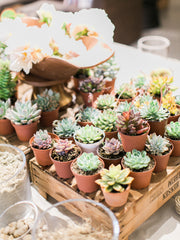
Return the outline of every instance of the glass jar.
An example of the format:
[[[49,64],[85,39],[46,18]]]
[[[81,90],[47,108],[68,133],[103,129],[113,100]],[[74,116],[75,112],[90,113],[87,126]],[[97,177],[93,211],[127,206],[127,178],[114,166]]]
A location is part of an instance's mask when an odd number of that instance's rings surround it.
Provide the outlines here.
[[[119,225],[118,221],[112,211],[108,208],[102,204],[92,200],[84,199],[70,199],[58,203],[52,206],[42,213],[37,220],[32,231],[32,239],[35,240],[41,240],[39,239],[47,240],[50,235],[52,240],[61,239],[88,239],[94,239],[119,240]],[[74,236],[74,238],[71,237]]]
[[[31,200],[31,194],[30,183],[28,174],[27,170],[25,154],[18,148],[14,146],[7,144],[0,144],[0,170],[1,168],[0,175],[0,214],[7,208],[13,204],[19,201],[26,200]]]

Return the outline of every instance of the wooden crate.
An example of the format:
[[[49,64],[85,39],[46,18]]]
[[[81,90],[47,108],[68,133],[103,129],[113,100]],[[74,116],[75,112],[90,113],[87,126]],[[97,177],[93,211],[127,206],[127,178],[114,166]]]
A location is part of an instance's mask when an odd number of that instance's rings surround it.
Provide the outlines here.
[[[127,239],[130,234],[173,196],[176,192],[180,190],[180,157],[176,158],[170,158],[169,165],[166,171],[157,174],[153,174],[150,186],[147,188],[139,191],[135,190],[131,190],[129,196],[128,201],[124,207],[118,208],[110,208],[115,214],[119,222],[120,226],[120,239]],[[92,199],[101,202],[106,205],[104,198],[100,190],[94,193],[86,194],[78,190],[76,183],[74,178],[66,180],[60,179],[56,174],[54,166],[44,168],[38,165],[38,164],[34,158],[29,161],[32,182],[36,185],[40,192],[45,198],[48,194],[54,198],[58,201],[60,201],[72,198],[83,198]],[[81,209],[74,208],[72,211],[77,214],[81,214]]]

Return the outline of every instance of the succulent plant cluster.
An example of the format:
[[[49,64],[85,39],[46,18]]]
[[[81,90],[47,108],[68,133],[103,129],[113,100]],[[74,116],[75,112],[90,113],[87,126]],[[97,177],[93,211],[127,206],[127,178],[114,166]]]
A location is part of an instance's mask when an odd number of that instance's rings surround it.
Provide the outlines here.
[[[42,110],[38,109],[37,104],[32,104],[32,102],[30,101],[20,102],[22,101],[16,101],[15,104],[15,106],[10,107],[12,108],[7,109],[6,115],[6,119],[7,118],[13,122],[14,124],[19,125],[25,125],[30,124],[39,120],[41,116],[41,111]]]
[[[116,100],[114,96],[109,94],[103,94],[105,95],[100,95],[97,99],[96,104],[98,109],[102,110],[107,109],[114,109],[117,105],[117,104]]]
[[[103,77],[98,78],[92,77],[90,77],[86,79],[85,80],[80,82],[79,87],[79,88],[82,92],[89,93],[99,92],[103,89],[104,85],[104,82]]]
[[[9,110],[11,103],[10,99],[9,99],[6,101],[0,100],[0,119],[2,119],[6,118],[6,113],[8,108]]]
[[[147,140],[145,145],[146,151],[147,152],[153,155],[161,156],[162,155],[166,154],[168,151],[169,153],[169,151],[171,147],[171,143],[167,140],[169,139],[163,138],[163,137],[159,135],[157,137],[156,133],[154,133],[152,134],[147,136]]]
[[[51,137],[48,133],[47,130],[41,130],[41,129],[34,134],[34,139],[32,145],[34,147],[40,149],[48,149],[52,147],[53,145],[53,141]]]
[[[140,170],[144,168],[147,168],[149,164],[151,159],[150,158],[147,154],[147,152],[145,151],[139,151],[135,149],[133,149],[132,152],[127,152],[125,156],[124,157],[124,162],[125,166],[129,168],[133,171],[134,170]]]
[[[139,112],[136,113],[132,110],[131,110],[127,112],[123,112],[122,115],[118,115],[117,124],[117,129],[122,133],[128,135],[137,135],[142,134],[148,131],[149,128],[147,124],[147,121],[143,120]]]
[[[133,85],[129,83],[122,83],[124,84],[120,85],[118,89],[116,89],[116,96],[115,94],[116,98],[124,99],[127,99],[135,97],[135,91]]]
[[[166,94],[163,98],[162,96],[162,104],[163,108],[165,108],[169,111],[171,115],[176,115],[178,111],[178,109],[176,105],[175,98],[176,97],[172,96],[172,93],[170,93]]]
[[[78,124],[71,119],[69,118],[65,118],[61,120],[57,120],[53,121],[52,127],[53,125],[53,132],[59,136],[60,137],[64,137],[62,138],[69,137],[73,137],[74,134],[76,130],[78,130],[80,127],[77,125]]]
[[[98,184],[106,190],[104,191],[111,192],[121,192],[125,191],[126,187],[134,180],[134,178],[129,176],[130,172],[130,169],[126,168],[122,170],[121,171],[121,166],[120,164],[116,166],[114,166],[113,164],[109,167],[109,171],[108,169],[104,169],[100,172],[101,178],[101,179],[96,180],[97,185]]]
[[[131,107],[131,103],[129,103],[126,101],[124,102],[120,102],[118,106],[117,107],[116,112],[122,114],[124,112],[125,112],[129,111]]]
[[[103,151],[104,150],[106,155],[117,155],[124,150],[123,149],[121,142],[117,139],[114,138],[110,139],[106,138],[105,141],[104,145],[102,147]]]
[[[144,105],[148,105],[150,101],[151,102],[153,100],[152,96],[149,94],[145,94],[137,96],[134,100],[134,105],[136,108],[140,108]]]
[[[106,109],[108,110],[105,110],[101,113],[99,114],[98,118],[96,118],[93,122],[94,125],[99,128],[106,132],[112,132],[117,130],[116,125],[117,115],[115,111],[111,109]]]
[[[91,122],[96,118],[97,118],[100,113],[100,111],[94,108],[90,107],[86,107],[86,108],[79,111],[76,115],[76,117],[75,115],[77,121],[84,122]]]
[[[136,89],[140,89],[145,87],[147,79],[145,75],[141,74],[139,75],[133,79],[133,82]]]
[[[86,144],[91,144],[96,142],[100,140],[104,137],[104,134],[102,130],[96,127],[87,125],[86,126],[81,128],[75,132],[75,139],[80,142]]]
[[[40,109],[44,112],[48,111],[52,111],[56,109],[59,105],[60,95],[58,92],[55,92],[50,89],[46,89],[42,92],[43,93],[39,95],[38,93],[37,98],[37,99],[33,101],[36,103],[37,103],[39,109]]]
[[[177,122],[169,122],[171,123],[166,126],[165,135],[169,138],[175,140],[180,140],[180,123],[179,121]]]
[[[97,170],[101,162],[98,157],[99,156],[92,154],[94,153],[86,153],[84,152],[81,156],[77,158],[77,165],[82,171],[90,173],[95,170]]]

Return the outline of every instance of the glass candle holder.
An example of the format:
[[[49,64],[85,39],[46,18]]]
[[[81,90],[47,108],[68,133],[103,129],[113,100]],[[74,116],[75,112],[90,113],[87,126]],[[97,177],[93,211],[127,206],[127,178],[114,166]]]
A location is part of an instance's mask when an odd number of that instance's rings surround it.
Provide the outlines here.
[[[14,146],[7,144],[0,144],[0,170],[1,168],[0,175],[0,214],[7,208],[15,203],[19,201],[26,200],[31,200],[31,194],[30,183],[28,174],[27,170],[25,154],[18,148]]]
[[[40,215],[37,221],[34,226],[32,233],[32,239],[37,240],[41,239],[46,240],[50,235],[52,240],[59,239],[95,239],[118,240],[120,231],[118,222],[115,216],[112,211],[102,204],[92,200],[84,199],[70,199],[58,203],[49,208]]]

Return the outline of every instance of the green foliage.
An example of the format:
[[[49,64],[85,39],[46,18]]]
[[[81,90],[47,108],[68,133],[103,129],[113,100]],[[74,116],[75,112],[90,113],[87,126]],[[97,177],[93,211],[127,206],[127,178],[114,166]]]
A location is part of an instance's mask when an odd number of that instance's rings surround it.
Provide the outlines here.
[[[134,170],[140,170],[144,168],[147,168],[150,162],[150,158],[147,154],[146,151],[139,151],[135,149],[133,149],[132,152],[127,152],[125,156],[124,157],[124,164],[128,167],[133,171]]]
[[[125,112],[129,111],[131,107],[131,103],[129,103],[126,101],[124,102],[120,102],[116,110],[117,113],[121,113],[121,115],[124,111]]]
[[[153,100],[148,103],[150,104],[144,104],[140,110],[140,111],[142,118],[147,119],[145,120],[156,121],[161,121],[168,118],[169,116],[169,112],[168,110],[163,108],[162,105],[160,107],[158,102],[157,100]]]
[[[123,99],[127,99],[135,97],[135,89],[134,89],[132,84],[130,83],[122,83],[124,84],[120,85],[118,89],[116,89],[116,97],[119,98]]]
[[[104,135],[102,130],[96,127],[87,125],[86,126],[81,128],[75,132],[75,136],[76,140],[82,143],[87,144],[91,144],[97,142],[102,139]]]
[[[90,172],[98,169],[99,166],[101,162],[98,157],[99,156],[92,154],[94,153],[86,153],[84,152],[81,156],[77,158],[77,164],[79,168],[85,172]]]
[[[7,110],[6,114],[6,118],[10,119],[14,124],[19,125],[25,125],[30,124],[39,120],[41,116],[41,110],[37,108],[37,104],[32,105],[32,102],[30,101],[23,102],[17,101],[15,102],[15,106],[13,106],[9,109]]]
[[[7,101],[4,101],[0,100],[0,119],[2,119],[6,118],[6,112],[9,107],[10,109],[11,102],[9,98]]]
[[[80,127],[77,125],[78,124],[69,118],[65,118],[61,120],[57,120],[53,121],[53,125],[52,123],[54,130],[53,128],[53,132],[59,136],[60,137],[73,137],[74,134],[76,130],[78,130]]]
[[[117,155],[122,151],[123,151],[122,145],[120,141],[119,140],[114,138],[110,139],[106,138],[105,141],[105,142],[102,148],[105,152],[105,154],[110,155]]]
[[[80,82],[79,87],[79,89],[83,92],[87,93],[91,92],[89,93],[99,92],[103,89],[104,85],[104,81],[102,77],[98,78],[92,77],[90,77],[86,79],[85,80]]]
[[[170,150],[171,144],[167,139],[162,137],[163,136],[158,135],[157,137],[156,133],[154,133],[152,134],[147,136],[147,139],[145,147],[146,147],[146,151],[151,154],[154,155],[160,156],[166,153]]]
[[[180,122],[169,122],[171,123],[166,126],[165,135],[171,139],[176,140],[180,140]]]
[[[105,191],[110,192],[121,192],[125,191],[126,187],[135,179],[131,177],[129,177],[130,171],[128,168],[121,170],[121,166],[120,164],[116,166],[115,166],[112,164],[109,168],[109,169],[110,170],[104,169],[100,172],[101,178],[101,179],[96,180],[96,183],[100,185],[101,187],[105,188]]]
[[[140,89],[144,87],[146,83],[147,79],[146,79],[145,75],[141,75],[143,74],[139,75],[134,79],[134,84],[135,88]]]
[[[9,62],[8,60],[4,61],[0,59],[0,87],[1,85],[0,92],[0,99],[3,100],[7,100],[7,99],[12,97],[15,93],[15,89],[16,83],[15,79],[12,79],[11,73],[9,69]]]
[[[76,115],[76,117],[77,121],[84,122],[91,122],[96,118],[97,118],[100,113],[100,111],[94,108],[90,107],[86,107],[86,108],[79,111]]]
[[[108,109],[110,108],[113,109],[117,106],[117,103],[114,96],[109,94],[103,94],[105,95],[101,95],[97,98],[96,105],[97,103],[97,108],[101,110]]]
[[[115,111],[111,109],[106,109],[108,110],[105,110],[101,113],[99,114],[98,118],[96,118],[93,122],[94,125],[99,128],[106,132],[112,132],[117,130],[116,125],[117,115]]]
[[[35,103],[37,103],[39,110],[40,108],[43,112],[48,111],[52,111],[54,110],[59,106],[60,94],[51,90],[52,89],[45,89],[40,96],[38,93],[36,101],[35,99],[34,102]]]
[[[34,134],[34,138],[33,143],[32,142],[33,147],[37,147],[39,149],[48,149],[52,147],[53,143],[51,136],[48,134],[47,130],[41,130],[41,129]]]

